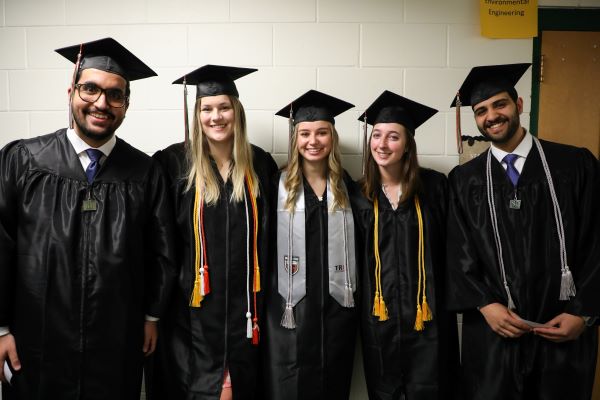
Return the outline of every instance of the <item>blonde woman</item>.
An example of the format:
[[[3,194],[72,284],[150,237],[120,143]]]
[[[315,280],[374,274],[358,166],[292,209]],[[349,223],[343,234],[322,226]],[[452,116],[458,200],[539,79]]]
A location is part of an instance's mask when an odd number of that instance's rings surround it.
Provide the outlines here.
[[[267,179],[277,171],[272,156],[248,142],[245,115],[234,80],[255,71],[251,69],[205,65],[173,83],[194,84],[197,89],[192,138],[159,152],[154,156],[163,166],[170,181],[178,230],[176,238],[180,269],[179,278],[166,317],[161,320],[161,342],[153,380],[155,384],[153,396],[158,399],[231,399],[234,392],[236,399],[257,399],[258,348],[262,314],[261,268],[266,264],[267,207],[268,191]]]
[[[364,200],[356,209],[359,230],[361,255],[364,259],[361,280],[362,293],[360,311],[364,366],[370,400],[418,400],[453,399],[453,393],[449,386],[457,368],[457,331],[455,318],[442,308],[444,299],[445,233],[447,198],[447,181],[444,175],[436,171],[419,167],[414,136],[417,128],[435,114],[436,110],[385,90],[359,119],[365,122],[365,175],[362,181]],[[366,140],[366,124],[373,125],[370,138]]]
[[[356,300],[356,271],[353,216],[350,206],[349,193],[355,192],[353,183],[341,167],[338,135],[336,131],[334,117],[353,105],[312,89],[276,114],[289,118],[293,132],[290,143],[289,164],[276,179],[277,191],[277,245],[273,271],[269,276],[265,368],[265,398],[295,400],[324,399],[348,399],[353,360],[357,316],[354,305]]]

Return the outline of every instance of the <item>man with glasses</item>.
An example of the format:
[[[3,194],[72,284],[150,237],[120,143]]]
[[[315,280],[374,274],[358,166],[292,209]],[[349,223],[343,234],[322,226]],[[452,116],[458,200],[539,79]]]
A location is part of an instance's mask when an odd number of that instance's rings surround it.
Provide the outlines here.
[[[115,132],[122,123],[129,104],[130,81],[156,75],[153,71],[115,40],[109,38],[56,50],[76,65],[69,91],[69,127],[45,136],[13,142],[0,151],[0,373],[5,399],[139,399],[143,355],[153,353],[157,339],[156,320],[161,316],[174,274],[171,247],[171,210],[164,190],[165,182],[161,171],[151,158],[115,136]]]

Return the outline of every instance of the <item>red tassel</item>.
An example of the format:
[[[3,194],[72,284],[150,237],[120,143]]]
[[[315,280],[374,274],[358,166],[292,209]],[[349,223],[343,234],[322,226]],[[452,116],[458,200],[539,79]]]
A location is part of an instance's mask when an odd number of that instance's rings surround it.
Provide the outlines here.
[[[254,346],[258,346],[259,342],[260,335],[258,323],[257,324],[256,318],[255,318],[252,331],[252,343]]]
[[[208,266],[206,265],[204,265],[203,281],[204,289],[204,295],[206,295],[210,293],[210,288],[209,277]]]

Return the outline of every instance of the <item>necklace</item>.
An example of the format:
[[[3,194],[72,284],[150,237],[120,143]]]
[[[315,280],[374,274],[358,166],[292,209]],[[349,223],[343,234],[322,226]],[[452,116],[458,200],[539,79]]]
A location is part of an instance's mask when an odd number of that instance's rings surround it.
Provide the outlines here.
[[[401,190],[399,189],[397,194],[397,198],[395,202],[393,199],[392,200],[386,189],[388,185],[386,184],[382,184],[382,190],[384,194],[390,203],[392,207],[393,210],[396,210],[399,204],[401,194]]]

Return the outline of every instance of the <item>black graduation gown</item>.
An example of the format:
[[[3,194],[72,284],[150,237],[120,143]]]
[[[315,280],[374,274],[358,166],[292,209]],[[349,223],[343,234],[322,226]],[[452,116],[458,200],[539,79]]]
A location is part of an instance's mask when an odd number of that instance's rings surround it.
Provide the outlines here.
[[[285,307],[285,299],[278,293],[277,250],[274,244],[272,251],[271,270],[269,274],[266,312],[267,322],[264,345],[264,387],[266,399],[277,400],[282,399],[289,400],[348,399],[352,374],[357,325],[357,312],[355,307],[349,308],[343,307],[329,294],[328,261],[328,219],[326,192],[321,202],[305,179],[304,184],[305,207],[306,263],[306,296],[294,307],[295,329],[284,328],[280,324]],[[344,180],[350,196],[356,191],[355,184],[346,173]],[[277,208],[277,190],[273,190],[273,210]],[[275,211],[273,217],[273,237],[276,237],[276,227],[277,219]],[[280,174],[277,174],[272,187],[277,188]],[[353,297],[358,303],[358,289]]]
[[[157,353],[153,382],[153,399],[219,399],[222,389],[225,367],[229,368],[234,400],[256,398],[259,360],[258,347],[253,345],[246,335],[247,291],[246,216],[244,202],[230,202],[233,186],[231,179],[224,183],[214,164],[215,172],[219,180],[220,196],[218,204],[204,207],[204,222],[211,291],[204,299],[199,308],[193,308],[189,305],[195,278],[194,263],[195,252],[194,245],[193,215],[195,187],[185,191],[189,166],[184,145],[180,143],[158,152],[153,156],[164,166],[175,206],[177,230],[176,237],[176,250],[181,272],[168,309],[168,315],[161,320],[161,340]],[[262,280],[266,276],[267,254],[268,207],[269,189],[267,178],[275,172],[277,167],[271,156],[258,147],[253,146],[253,165],[259,181],[260,195],[257,202],[259,218],[258,253]],[[264,325],[261,290],[258,294],[259,326]],[[252,286],[250,286],[251,311],[254,317]],[[253,278],[252,263],[251,259],[250,283]]]
[[[596,329],[586,329],[577,340],[558,344],[528,333],[518,339],[505,339],[494,333],[476,308],[495,302],[507,305],[507,298],[500,274],[486,196],[486,152],[473,160],[454,169],[450,175],[451,197],[449,207],[448,234],[448,306],[455,310],[464,311],[462,346],[463,383],[466,399],[494,398],[499,399],[541,398],[546,399],[590,399],[597,348]],[[599,206],[600,174],[598,162],[587,150],[549,142],[541,141],[549,166],[562,213],[568,262],[574,278],[577,295],[569,301],[559,301],[561,274],[557,231],[549,189],[538,150],[533,146],[525,162],[518,184],[518,196],[521,201],[521,210],[509,209],[509,202],[514,196],[514,189],[500,163],[492,156],[492,171],[497,217],[507,279],[517,312],[522,318],[543,323],[564,312],[584,316],[600,315],[598,295],[600,288],[600,217]]]
[[[433,315],[433,320],[424,323],[425,329],[421,331],[414,331],[418,284],[418,221],[413,198],[404,202],[394,210],[383,192],[378,190],[379,212],[379,248],[381,264],[381,280],[384,298],[390,318],[384,322],[372,315],[375,289],[375,261],[373,245],[374,212],[372,203],[363,198],[356,208],[359,219],[361,240],[359,244],[364,259],[361,275],[362,292],[360,310],[364,368],[370,400],[399,400],[403,392],[408,400],[421,399],[451,399],[454,374],[458,365],[458,345],[456,316],[446,311],[444,305],[445,235],[447,200],[447,181],[444,175],[432,170],[420,168],[422,187],[419,195],[424,227],[426,290],[427,300]]]
[[[22,369],[13,378],[11,394],[21,399],[140,399],[144,313],[161,318],[167,293],[175,276],[171,245],[170,205],[165,193],[165,181],[159,167],[151,158],[119,139],[90,186],[77,156],[63,129],[52,134],[11,143],[0,152],[0,326],[8,326],[15,338]],[[89,194],[97,201],[97,211],[81,212],[82,204]]]

